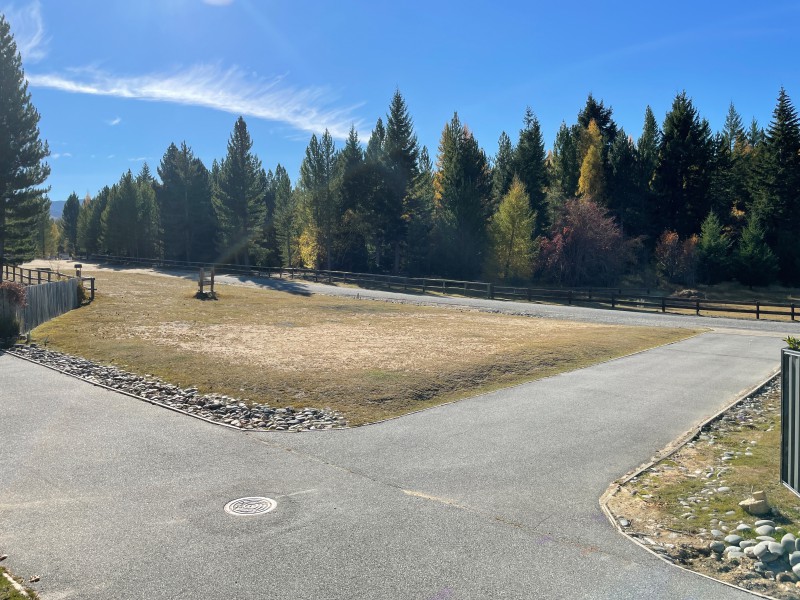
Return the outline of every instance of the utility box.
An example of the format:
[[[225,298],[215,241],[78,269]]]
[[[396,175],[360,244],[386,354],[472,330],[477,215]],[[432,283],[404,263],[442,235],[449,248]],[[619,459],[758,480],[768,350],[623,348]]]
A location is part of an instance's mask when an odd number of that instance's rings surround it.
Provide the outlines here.
[[[781,365],[781,480],[784,485],[800,497],[800,351],[786,348],[782,350]]]

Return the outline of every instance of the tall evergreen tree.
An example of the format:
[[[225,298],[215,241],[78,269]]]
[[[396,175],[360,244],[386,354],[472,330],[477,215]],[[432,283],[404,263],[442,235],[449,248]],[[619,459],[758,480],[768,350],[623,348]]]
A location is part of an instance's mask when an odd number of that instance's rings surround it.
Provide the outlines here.
[[[313,134],[306,151],[306,156],[301,166],[300,183],[306,209],[305,251],[307,266],[321,269],[323,259],[328,270],[333,269],[333,243],[339,224],[340,215],[337,195],[335,191],[335,173],[336,155],[335,144],[327,129],[319,140]]]
[[[698,255],[700,276],[704,283],[714,284],[724,280],[729,276],[731,239],[724,230],[722,224],[713,211],[708,214],[702,225],[697,250]]]
[[[756,204],[756,210],[765,226],[767,243],[777,250],[781,279],[788,283],[800,282],[800,219],[798,215],[800,211],[800,118],[785,90],[781,88],[775,110],[766,134],[762,171],[762,193]]]
[[[338,156],[335,180],[338,208],[342,218],[335,242],[336,263],[348,271],[361,271],[367,269],[367,263],[365,231],[366,225],[363,216],[363,204],[367,191],[364,152],[361,147],[355,127],[351,127],[345,145]]]
[[[520,131],[518,143],[515,149],[514,156],[515,173],[527,191],[529,196],[531,210],[536,213],[539,217],[534,235],[541,233],[548,225],[543,217],[546,213],[545,206],[547,179],[546,155],[540,125],[529,106],[524,116],[524,128]]]
[[[222,229],[226,247],[225,255],[238,264],[250,265],[252,255],[263,231],[263,226],[266,210],[264,200],[266,189],[266,174],[259,159],[252,151],[252,142],[244,119],[240,116],[236,122],[228,143],[227,155],[218,168],[218,175],[215,186],[215,205]]]
[[[211,262],[216,255],[215,241],[217,226],[212,201],[212,189],[209,171],[186,143],[182,142],[180,148],[173,144],[168,147],[157,170],[162,183],[155,188],[163,234],[163,248],[165,259],[205,262]]]
[[[136,178],[136,193],[137,220],[135,225],[137,229],[137,243],[136,256],[144,258],[158,258],[162,256],[162,252],[159,214],[155,192],[155,181],[146,162],[145,162]]]
[[[385,150],[386,132],[382,119],[378,118],[367,145],[365,160],[365,198],[362,208],[362,216],[367,225],[367,242],[372,252],[374,266],[379,269],[383,268],[384,247],[386,238],[386,227],[383,216],[383,206],[387,197],[388,175],[386,169],[386,155]]]
[[[112,190],[106,185],[96,196],[95,198],[91,198],[88,193],[81,210],[78,227],[78,247],[79,251],[89,255],[104,251],[102,243],[102,217]]]
[[[551,188],[555,187],[558,194],[565,199],[573,198],[577,195],[581,163],[579,151],[580,128],[576,125],[569,128],[563,121],[556,135],[549,163],[550,167],[550,178]]]
[[[710,185],[712,150],[711,132],[708,122],[700,118],[691,100],[683,92],[677,95],[664,122],[659,150],[659,162],[655,173],[654,186],[657,196],[656,216],[657,231],[673,227],[681,237],[686,237],[699,231],[701,223],[710,210]]]
[[[63,246],[66,253],[73,254],[77,252],[78,222],[79,222],[81,206],[77,194],[73,191],[68,197],[64,205],[60,225]]]
[[[498,151],[493,164],[492,173],[492,194],[493,210],[496,210],[503,198],[511,187],[514,173],[514,149],[511,140],[507,134],[503,130],[498,141]]]
[[[433,239],[434,229],[434,198],[435,198],[433,165],[427,149],[424,145],[420,150],[417,169],[417,178],[408,210],[409,220],[408,227],[406,267],[409,273],[418,275],[430,273],[432,262]]]
[[[137,206],[137,186],[132,174],[129,169],[110,190],[105,208],[102,214],[101,222],[102,226],[101,241],[103,249],[113,255],[120,256],[136,257],[138,248],[137,231],[137,221],[138,217]]]
[[[297,195],[293,193],[292,185],[286,170],[282,165],[278,164],[276,168],[273,181],[275,200],[275,208],[274,223],[277,241],[279,245],[282,265],[286,267],[295,266],[297,252],[296,247],[299,234],[298,227]]]
[[[394,258],[392,272],[399,273],[401,263],[401,245],[405,239],[406,231],[406,211],[409,195],[413,188],[417,173],[418,146],[416,136],[413,131],[413,123],[404,100],[399,91],[395,91],[387,117],[386,136],[384,146],[387,179],[386,194],[383,212],[386,240],[393,250]]]
[[[33,249],[33,228],[38,219],[47,213],[49,205],[46,194],[49,189],[41,187],[49,175],[51,168],[43,161],[49,154],[48,144],[40,140],[38,125],[40,117],[32,103],[20,56],[8,23],[4,15],[0,14],[0,264],[4,261],[7,249],[11,249],[21,257],[30,256]]]
[[[623,130],[619,130],[609,152],[609,166],[610,178],[607,185],[606,195],[608,199],[608,206],[612,214],[616,216],[624,234],[634,237],[646,235],[648,226],[647,221],[646,203],[647,199],[641,188],[638,170],[637,151],[632,141]]]
[[[752,213],[748,219],[747,226],[743,229],[736,255],[736,272],[738,280],[744,285],[753,286],[767,285],[773,282],[778,272],[778,260],[765,241],[765,232],[759,221],[758,214]]]
[[[486,156],[467,127],[462,124],[455,113],[453,118],[444,128],[439,147],[438,168],[434,182],[439,220],[442,229],[441,242],[444,246],[441,267],[443,271],[457,277],[474,279],[479,273],[485,256],[487,237],[487,223],[490,216],[491,198],[491,176]]]

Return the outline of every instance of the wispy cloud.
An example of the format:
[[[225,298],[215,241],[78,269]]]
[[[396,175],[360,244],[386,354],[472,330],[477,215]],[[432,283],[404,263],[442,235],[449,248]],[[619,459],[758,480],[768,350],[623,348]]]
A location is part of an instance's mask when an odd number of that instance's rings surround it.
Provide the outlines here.
[[[330,105],[334,95],[324,87],[295,88],[284,84],[282,76],[269,79],[251,77],[237,67],[226,68],[213,64],[200,64],[178,72],[124,77],[91,68],[70,71],[66,74],[28,74],[27,79],[32,86],[90,95],[109,96],[205,107],[230,113],[284,123],[303,131],[318,133],[327,128],[335,138],[345,139],[352,123],[358,128],[362,121],[352,116],[360,104],[340,108]]]
[[[51,153],[50,156],[51,159],[56,160],[60,158],[67,158],[72,157],[72,154],[68,152],[63,152],[65,153]]]
[[[140,157],[130,158],[127,160],[130,162],[144,162],[150,160],[152,160],[152,157],[144,156]]]
[[[121,117],[117,117],[113,119],[106,122],[110,126],[115,126],[121,123],[122,121]]]
[[[18,49],[26,63],[34,63],[46,57],[49,39],[45,37],[45,33],[41,11],[41,6],[39,0],[35,0],[20,7],[13,5],[0,7],[0,13],[4,14],[11,26],[11,30]]]
[[[203,0],[203,3],[214,6],[227,6],[233,3],[234,0]]]

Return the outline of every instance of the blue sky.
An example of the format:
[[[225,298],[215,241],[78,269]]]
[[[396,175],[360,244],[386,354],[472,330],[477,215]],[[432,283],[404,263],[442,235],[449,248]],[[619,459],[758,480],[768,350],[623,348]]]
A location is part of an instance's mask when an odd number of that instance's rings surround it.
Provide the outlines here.
[[[747,122],[753,117],[767,125],[781,85],[800,107],[799,2],[675,1],[668,3],[626,2],[388,2],[236,0],[0,0],[22,54],[33,100],[41,115],[40,129],[51,148],[51,200],[64,200],[73,189],[82,197],[116,181],[124,170],[138,171],[145,159],[154,172],[169,143],[185,140],[206,163],[223,156],[236,115],[243,114],[265,169],[283,163],[294,181],[310,134],[327,128],[340,140],[353,123],[365,141],[377,118],[384,115],[396,87],[406,98],[419,139],[434,155],[443,126],[456,110],[489,155],[494,155],[501,130],[516,140],[526,106],[531,106],[541,122],[548,149],[561,122],[573,123],[589,92],[613,108],[615,121],[636,138],[640,133],[646,104],[661,122],[675,95],[684,89],[715,131],[720,129],[731,101]]]

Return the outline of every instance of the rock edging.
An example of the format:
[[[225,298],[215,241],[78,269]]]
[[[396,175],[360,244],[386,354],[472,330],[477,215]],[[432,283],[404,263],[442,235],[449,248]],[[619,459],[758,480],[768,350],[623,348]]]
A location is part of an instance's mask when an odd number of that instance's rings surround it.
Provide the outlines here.
[[[92,361],[31,345],[19,344],[6,351],[11,355],[33,362],[96,385],[120,392],[143,401],[213,423],[247,431],[282,431],[293,432],[347,428],[347,422],[341,414],[334,410],[311,408],[295,409],[291,407],[276,408],[264,403],[248,403],[244,400],[221,394],[200,394],[195,387],[183,388],[163,381],[156,377],[131,374],[116,367],[101,365]]]
[[[700,436],[701,432],[711,424],[725,417],[727,413],[747,400],[757,396],[776,381],[781,376],[777,369],[759,384],[739,394],[737,398],[721,410],[684,434],[646,463],[611,483],[609,487],[599,500],[601,509],[614,528],[621,534],[629,540],[652,555],[677,568],[700,577],[712,580],[722,585],[769,600],[775,600],[773,597],[724,581],[685,567],[676,563],[662,548],[652,545],[653,541],[646,538],[642,542],[625,530],[631,524],[623,517],[616,517],[608,505],[624,485],[662,461],[667,459],[688,444]]]

